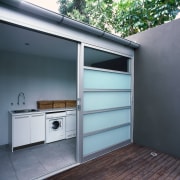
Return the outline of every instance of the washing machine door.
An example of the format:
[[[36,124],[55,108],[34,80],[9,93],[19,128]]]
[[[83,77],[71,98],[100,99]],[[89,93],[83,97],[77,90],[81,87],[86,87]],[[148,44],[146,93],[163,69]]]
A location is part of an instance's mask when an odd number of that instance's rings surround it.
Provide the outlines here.
[[[53,121],[52,124],[52,129],[57,130],[60,126],[61,128],[61,122],[57,121]]]

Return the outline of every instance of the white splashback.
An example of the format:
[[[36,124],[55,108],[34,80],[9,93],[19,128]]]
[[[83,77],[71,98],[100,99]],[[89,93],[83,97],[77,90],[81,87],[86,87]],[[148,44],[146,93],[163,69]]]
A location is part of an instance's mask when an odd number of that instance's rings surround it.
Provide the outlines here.
[[[76,56],[73,62],[66,62],[65,59],[54,59],[43,57],[33,56],[8,52],[0,52],[0,145],[8,144],[8,111],[14,109],[37,108],[36,101],[41,100],[45,100],[76,99]],[[20,98],[20,105],[17,105],[18,95],[22,91],[25,95],[25,105],[23,105],[23,98]]]

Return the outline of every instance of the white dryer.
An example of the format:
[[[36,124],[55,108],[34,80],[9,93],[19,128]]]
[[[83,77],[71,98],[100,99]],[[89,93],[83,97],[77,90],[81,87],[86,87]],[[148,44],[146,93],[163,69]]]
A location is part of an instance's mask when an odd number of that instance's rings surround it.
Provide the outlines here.
[[[60,112],[54,112],[46,113],[46,143],[48,143],[60,140],[65,139],[65,122],[66,112],[64,111]]]

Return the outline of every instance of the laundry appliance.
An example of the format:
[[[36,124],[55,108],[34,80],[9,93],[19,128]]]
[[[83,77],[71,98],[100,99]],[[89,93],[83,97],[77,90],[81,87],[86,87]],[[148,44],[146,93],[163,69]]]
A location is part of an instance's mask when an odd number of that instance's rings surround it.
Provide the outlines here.
[[[46,113],[46,143],[49,143],[60,140],[65,139],[65,123],[66,113],[65,111],[62,111],[58,112],[52,112]]]

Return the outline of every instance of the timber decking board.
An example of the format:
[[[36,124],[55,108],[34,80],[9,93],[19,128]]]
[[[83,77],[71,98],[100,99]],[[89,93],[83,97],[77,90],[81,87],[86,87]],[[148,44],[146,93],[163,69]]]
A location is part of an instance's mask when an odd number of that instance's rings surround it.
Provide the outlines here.
[[[180,180],[180,159],[161,152],[155,151],[150,148],[141,146],[134,144],[132,144],[117,150],[111,152],[96,159],[87,162],[76,167],[56,175],[47,179],[49,180],[122,180]],[[151,152],[157,152],[157,157],[152,157]]]

